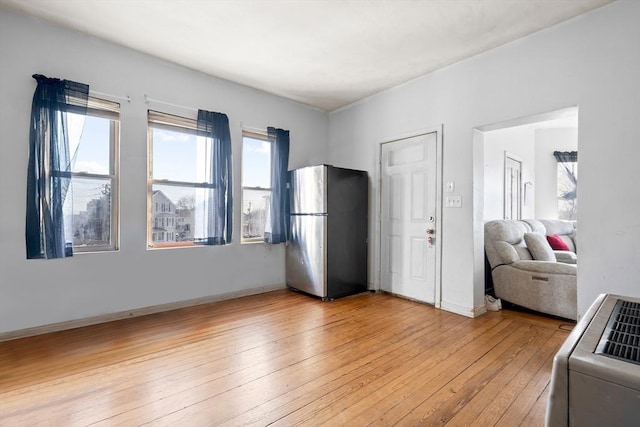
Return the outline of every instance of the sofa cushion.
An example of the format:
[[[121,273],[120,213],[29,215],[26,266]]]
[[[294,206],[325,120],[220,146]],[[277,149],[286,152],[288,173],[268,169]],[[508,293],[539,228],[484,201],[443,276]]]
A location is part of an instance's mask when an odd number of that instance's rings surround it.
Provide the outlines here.
[[[546,229],[542,222],[538,220],[532,219],[525,219],[520,221],[523,222],[527,224],[530,229],[529,232],[534,232],[543,234],[547,234]]]
[[[576,252],[577,254],[577,247],[575,239],[575,233],[572,235],[559,235],[559,236],[567,246],[571,252]]]
[[[565,242],[560,236],[556,234],[551,234],[553,235],[547,235],[546,237],[548,242],[553,250],[564,251],[570,251],[569,247]]]
[[[510,264],[509,267],[525,271],[550,275],[577,275],[577,267],[575,264],[571,264],[556,262],[543,262],[527,260],[520,261]]]
[[[574,231],[574,223],[568,220],[561,220],[557,219],[553,220],[547,220],[543,219],[538,221],[545,227],[547,235],[551,234],[566,235],[571,235]]]
[[[554,250],[554,253],[558,262],[573,264],[577,264],[577,256],[574,252],[570,251],[560,251]]]
[[[524,239],[529,250],[534,260],[541,261],[556,261],[556,258],[551,247],[548,242],[546,238],[543,234],[537,233],[524,233]]]
[[[545,220],[538,220],[545,227],[546,231],[544,234],[549,235],[557,235],[564,241],[567,246],[569,251],[576,252],[576,246],[575,242],[576,236],[576,224],[574,221],[555,219],[549,219]]]
[[[506,242],[502,241],[497,241],[494,245],[495,250],[498,255],[500,259],[500,264],[509,264],[522,259],[514,246]]]

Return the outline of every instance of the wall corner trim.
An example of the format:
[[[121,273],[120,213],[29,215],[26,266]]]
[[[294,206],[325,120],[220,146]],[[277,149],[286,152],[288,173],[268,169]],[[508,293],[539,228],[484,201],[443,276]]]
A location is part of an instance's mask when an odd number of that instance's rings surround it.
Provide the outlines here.
[[[471,318],[476,318],[486,313],[486,309],[484,305],[475,308],[463,306],[448,302],[443,300],[441,304],[440,308],[446,311],[456,314]]]

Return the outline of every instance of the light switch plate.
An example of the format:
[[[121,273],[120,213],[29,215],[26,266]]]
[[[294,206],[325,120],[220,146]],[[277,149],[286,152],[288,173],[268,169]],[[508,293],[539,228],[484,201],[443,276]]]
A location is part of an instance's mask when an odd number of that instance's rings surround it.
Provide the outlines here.
[[[455,182],[453,181],[448,181],[446,184],[446,192],[449,193],[454,193],[455,191]]]
[[[447,196],[445,200],[445,206],[449,208],[461,208],[462,206],[462,196]]]

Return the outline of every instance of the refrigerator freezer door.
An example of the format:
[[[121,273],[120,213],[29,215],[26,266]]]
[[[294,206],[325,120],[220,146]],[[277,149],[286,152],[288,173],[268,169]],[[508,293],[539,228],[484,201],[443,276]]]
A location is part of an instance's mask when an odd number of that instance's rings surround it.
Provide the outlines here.
[[[327,197],[326,186],[327,178],[326,165],[315,166],[302,168],[291,171],[290,176],[291,214],[315,214],[327,212]]]
[[[291,240],[288,245],[286,253],[286,281],[288,286],[323,298],[327,298],[326,273],[326,239],[327,217],[323,215],[299,215],[291,217]]]
[[[328,198],[327,255],[327,292],[330,299],[367,291],[367,246],[368,224],[367,214],[368,208],[368,178],[366,172],[340,168],[328,167]]]

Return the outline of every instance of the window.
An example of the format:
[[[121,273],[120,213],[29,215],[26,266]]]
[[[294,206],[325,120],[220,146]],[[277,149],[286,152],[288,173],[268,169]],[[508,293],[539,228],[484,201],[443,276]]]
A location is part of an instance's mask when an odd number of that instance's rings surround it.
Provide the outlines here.
[[[267,220],[269,203],[271,195],[271,149],[266,133],[243,131],[242,178],[242,243],[259,242],[264,241],[265,224]]]
[[[86,116],[69,112],[67,116],[67,125],[69,137],[69,150],[71,158],[71,180],[70,189],[64,201],[63,208],[65,220],[65,229],[72,230],[72,239],[74,252],[85,252],[117,249],[118,223],[118,190],[117,165],[119,141],[119,104],[95,98],[89,97]]]
[[[577,152],[561,152],[555,151],[554,156],[558,162],[557,171],[557,186],[558,208],[558,218],[568,220],[577,220],[577,193],[578,165]]]
[[[148,114],[149,138],[148,205],[148,248],[158,248],[192,246],[208,244],[207,230],[215,211],[214,200],[217,191],[213,183],[211,159],[212,145],[211,139],[198,135],[196,120],[167,114],[150,110]]]

